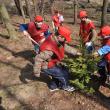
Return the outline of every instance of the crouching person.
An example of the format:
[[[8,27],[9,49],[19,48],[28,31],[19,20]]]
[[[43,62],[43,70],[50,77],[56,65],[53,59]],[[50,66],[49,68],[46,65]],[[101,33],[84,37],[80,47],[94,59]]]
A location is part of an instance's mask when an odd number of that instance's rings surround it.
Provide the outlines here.
[[[102,56],[102,60],[98,63],[98,71],[100,75],[100,78],[101,84],[105,84],[105,82],[107,78],[107,74],[110,75],[110,26],[106,26],[102,27],[99,34],[97,35],[101,36],[102,42],[102,47],[96,52],[94,54],[95,57],[100,56]]]
[[[39,76],[41,72],[42,72],[47,75],[52,77],[51,82],[49,85],[49,87],[51,91],[58,90],[59,88],[67,91],[73,91],[75,90],[74,87],[69,86],[69,75],[67,70],[58,65],[64,57],[64,48],[65,42],[69,42],[71,38],[70,37],[71,32],[66,28],[62,26],[60,28],[59,26],[58,32],[59,34],[58,39],[59,43],[54,40],[52,36],[52,35],[47,38],[40,46],[40,50],[39,54],[37,54],[35,58],[34,73],[35,76]]]

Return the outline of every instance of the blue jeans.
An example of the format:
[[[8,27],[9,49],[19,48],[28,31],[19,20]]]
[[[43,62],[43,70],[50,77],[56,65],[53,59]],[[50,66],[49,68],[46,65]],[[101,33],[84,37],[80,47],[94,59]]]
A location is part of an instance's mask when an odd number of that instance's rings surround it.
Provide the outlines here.
[[[49,75],[52,77],[52,80],[49,86],[49,88],[54,89],[58,87],[59,88],[64,88],[68,86],[69,78],[69,74],[67,73],[69,73],[67,69],[66,68],[58,67],[60,66],[55,66],[55,67],[43,70],[42,70],[44,74]]]

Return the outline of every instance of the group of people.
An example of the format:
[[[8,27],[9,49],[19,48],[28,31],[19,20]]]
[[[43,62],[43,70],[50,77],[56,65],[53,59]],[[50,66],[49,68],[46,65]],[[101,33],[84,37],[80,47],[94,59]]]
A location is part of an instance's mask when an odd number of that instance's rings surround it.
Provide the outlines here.
[[[72,33],[69,28],[65,27],[63,24],[64,20],[63,15],[60,14],[59,11],[55,10],[55,14],[52,17],[52,24],[54,31],[54,33],[50,31],[49,25],[43,22],[43,20],[42,16],[38,15],[36,16],[34,20],[27,24],[22,24],[20,25],[20,29],[23,33],[26,36],[31,40],[34,46],[34,49],[36,53],[34,66],[34,71],[33,75],[34,75],[37,77],[39,77],[41,73],[45,74],[46,75],[51,76],[51,81],[49,85],[49,89],[52,91],[59,90],[57,89],[62,89],[68,91],[74,91],[75,89],[74,87],[69,85],[69,73],[67,69],[62,67],[60,64],[60,63],[64,57],[65,49],[67,43],[71,42],[71,35]],[[101,77],[102,82],[105,83],[106,79],[106,67],[109,74],[110,74],[110,26],[106,26],[102,27],[99,34],[101,37],[103,42],[102,46],[98,51],[93,53],[93,54],[96,58],[98,55],[103,56],[102,60],[98,65],[99,69],[99,73]],[[82,11],[79,12],[78,16],[80,19],[81,20],[80,27],[79,35],[83,42],[83,43],[85,46],[88,53],[92,53],[92,52],[94,49],[94,43],[93,43],[97,35],[96,34],[94,23],[88,18],[87,12],[82,10]],[[73,54],[76,55],[81,55],[81,53],[73,51]],[[72,49],[69,49],[69,51],[72,51]]]

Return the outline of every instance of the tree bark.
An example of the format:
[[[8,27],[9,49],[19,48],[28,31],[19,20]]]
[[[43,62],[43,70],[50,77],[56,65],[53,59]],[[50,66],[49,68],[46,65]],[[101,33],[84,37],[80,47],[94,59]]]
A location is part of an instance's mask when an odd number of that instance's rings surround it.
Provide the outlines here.
[[[90,0],[86,1],[89,3],[90,3]]]
[[[50,1],[51,13],[53,16],[54,12],[54,7],[55,9],[54,4],[55,0],[48,0]]]
[[[19,15],[22,15],[22,12],[21,12],[19,0],[14,0],[16,6],[18,11]]]
[[[39,0],[38,2],[38,6],[39,14],[43,16],[43,15],[44,9],[43,11],[44,7],[44,0]]]
[[[31,22],[33,19],[32,15],[31,8],[29,0],[25,0],[26,5],[27,7],[27,9],[29,16]]]
[[[22,2],[21,0],[18,0],[20,5],[20,11],[21,9],[22,16],[24,20],[25,23],[25,15]]]
[[[11,39],[17,39],[16,32],[12,24],[11,23],[8,12],[6,8],[4,3],[2,2],[0,5],[0,12],[4,22],[6,26],[8,32]]]
[[[33,2],[35,13],[36,16],[38,14],[37,7],[37,2],[39,1],[35,0],[32,0]]]
[[[107,10],[108,4],[108,0],[103,0],[103,4],[102,15],[101,22],[101,26],[103,26],[107,24]]]
[[[77,24],[77,14],[78,2],[77,0],[74,0],[74,24]]]

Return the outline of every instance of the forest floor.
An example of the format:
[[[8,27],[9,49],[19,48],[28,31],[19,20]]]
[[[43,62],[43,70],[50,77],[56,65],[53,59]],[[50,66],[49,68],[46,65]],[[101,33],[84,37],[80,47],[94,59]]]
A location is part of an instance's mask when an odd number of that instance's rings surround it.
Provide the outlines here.
[[[71,93],[61,90],[53,92],[50,92],[47,85],[47,82],[49,82],[49,79],[43,76],[44,77],[38,78],[34,78],[31,74],[33,71],[33,47],[30,40],[27,37],[26,39],[20,31],[19,33],[19,23],[23,22],[21,17],[15,16],[12,17],[13,24],[14,24],[17,31],[18,39],[16,40],[7,39],[7,33],[5,29],[3,24],[0,24],[0,110],[110,110],[110,86],[100,86],[99,91],[98,91],[93,95],[89,95],[84,93],[80,91],[75,91]],[[67,25],[70,26],[73,32],[75,37],[73,39],[73,44],[77,43],[76,42],[77,37],[76,36],[80,27],[77,25],[72,25],[71,23]]]

